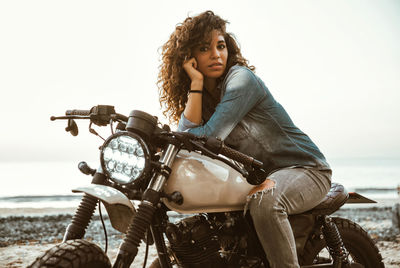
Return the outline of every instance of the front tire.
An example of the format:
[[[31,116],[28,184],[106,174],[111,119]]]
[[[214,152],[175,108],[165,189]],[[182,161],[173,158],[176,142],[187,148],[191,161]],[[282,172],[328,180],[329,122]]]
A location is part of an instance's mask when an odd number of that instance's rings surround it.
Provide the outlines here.
[[[73,268],[81,268],[85,267],[90,268],[107,268],[111,267],[110,261],[107,256],[100,247],[93,243],[80,239],[70,240],[63,243],[57,245],[53,247],[47,251],[41,256],[36,259],[28,268],[48,267]]]
[[[347,219],[337,217],[333,217],[332,220],[336,225],[339,231],[350,258],[354,262],[364,265],[365,268],[384,268],[384,264],[382,261],[382,257],[377,247],[366,231],[362,229],[359,225]],[[326,252],[324,256],[320,256],[323,251],[326,247],[326,241],[317,236],[307,241],[307,242],[303,252],[303,256],[299,260],[301,265],[307,265],[330,262],[332,258]]]

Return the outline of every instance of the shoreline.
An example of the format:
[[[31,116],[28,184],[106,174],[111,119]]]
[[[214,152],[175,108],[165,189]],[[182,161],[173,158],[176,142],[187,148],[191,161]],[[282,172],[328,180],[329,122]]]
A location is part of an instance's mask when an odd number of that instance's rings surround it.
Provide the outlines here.
[[[36,208],[28,207],[19,207],[17,208],[0,208],[0,218],[10,217],[15,216],[37,217],[50,215],[69,214],[73,215],[76,209],[76,207],[57,208],[51,207]]]

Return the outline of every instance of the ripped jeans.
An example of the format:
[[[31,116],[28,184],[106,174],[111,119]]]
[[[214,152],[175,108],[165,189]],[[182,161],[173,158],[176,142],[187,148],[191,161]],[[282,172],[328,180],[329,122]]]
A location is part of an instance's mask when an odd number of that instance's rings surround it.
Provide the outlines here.
[[[331,181],[331,170],[326,170],[322,171],[312,168],[294,167],[296,168],[283,168],[271,174],[268,178],[276,183],[274,187],[257,192],[248,197],[247,204],[259,239],[267,256],[271,268],[299,267],[294,237],[291,226],[288,219],[288,215],[293,214],[298,214],[309,210],[318,205],[330,189]]]

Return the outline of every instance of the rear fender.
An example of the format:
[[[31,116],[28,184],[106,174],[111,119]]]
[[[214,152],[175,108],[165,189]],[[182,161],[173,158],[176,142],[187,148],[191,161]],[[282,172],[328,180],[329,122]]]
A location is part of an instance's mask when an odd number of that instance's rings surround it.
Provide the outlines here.
[[[349,192],[349,197],[346,203],[378,203],[375,201],[370,199],[363,196],[362,195],[355,192]]]
[[[114,188],[108,186],[92,184],[87,186],[77,188],[72,190],[72,192],[77,193],[85,193],[99,200],[101,200],[105,207],[109,216],[111,224],[115,229],[125,234],[132,218],[136,212],[136,211],[131,201],[122,193]]]

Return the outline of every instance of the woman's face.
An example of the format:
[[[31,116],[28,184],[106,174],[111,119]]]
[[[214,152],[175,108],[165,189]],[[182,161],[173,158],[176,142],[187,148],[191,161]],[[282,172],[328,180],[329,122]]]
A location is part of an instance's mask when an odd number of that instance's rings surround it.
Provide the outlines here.
[[[228,53],[224,37],[219,31],[213,30],[211,33],[211,38],[210,43],[205,43],[201,44],[195,48],[193,54],[197,62],[197,69],[203,74],[205,79],[214,79],[218,78],[223,75],[226,68]]]

